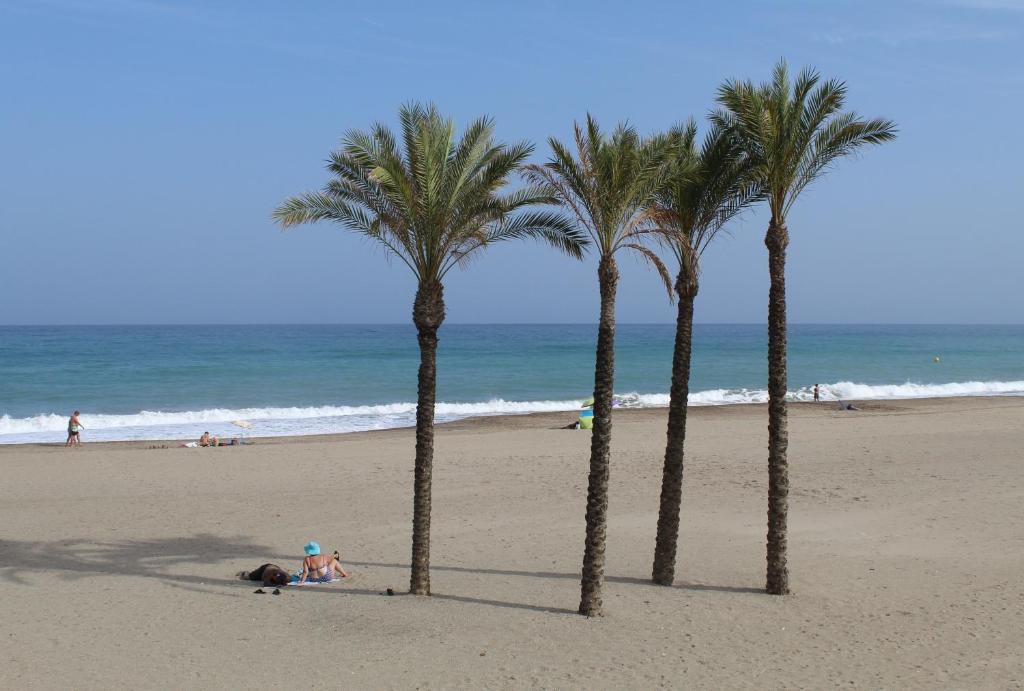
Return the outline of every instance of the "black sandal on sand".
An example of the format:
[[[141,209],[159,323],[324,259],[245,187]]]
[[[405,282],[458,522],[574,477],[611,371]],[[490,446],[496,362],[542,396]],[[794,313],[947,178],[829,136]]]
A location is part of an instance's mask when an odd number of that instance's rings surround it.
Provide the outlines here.
[[[279,588],[275,588],[275,590],[271,593],[274,595],[280,595],[281,593],[280,589]]]
[[[265,594],[265,591],[261,588],[258,589],[253,592],[256,594]]]

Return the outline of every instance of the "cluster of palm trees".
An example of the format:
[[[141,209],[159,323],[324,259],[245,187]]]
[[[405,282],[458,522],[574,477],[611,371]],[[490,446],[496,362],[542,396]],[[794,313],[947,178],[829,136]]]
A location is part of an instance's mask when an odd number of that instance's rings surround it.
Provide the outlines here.
[[[785,61],[779,61],[769,82],[727,81],[720,86],[707,133],[700,141],[694,120],[647,138],[623,124],[607,135],[591,116],[575,127],[574,147],[550,137],[551,156],[544,165],[527,164],[533,145],[495,143],[491,118],[479,118],[456,139],[454,124],[433,107],[410,103],[400,109],[401,141],[384,125],[349,132],[327,163],[332,177],[322,191],[288,199],[273,214],[283,227],[327,219],[375,240],[412,270],[419,282],[412,310],[420,348],[410,592],[429,596],[430,523],[438,330],[446,316],[442,284],[447,273],[495,242],[534,237],[579,260],[588,250],[597,255],[600,308],[594,387],[594,412],[579,613],[590,616],[601,615],[612,421],[617,253],[631,251],[655,268],[678,303],[667,439],[652,578],[656,584],[673,584],[681,503],[694,302],[698,291],[701,255],[724,225],[753,204],[767,202],[771,215],[765,239],[769,257],[769,481],[766,591],[777,595],[789,592],[786,546],[788,496],[785,253],[788,244],[787,215],[801,192],[838,160],[861,147],[894,139],[896,126],[889,120],[861,118],[843,110],[846,86],[806,68],[791,80]],[[660,247],[679,264],[674,281],[657,251]],[[504,191],[515,172],[528,183],[513,191]]]

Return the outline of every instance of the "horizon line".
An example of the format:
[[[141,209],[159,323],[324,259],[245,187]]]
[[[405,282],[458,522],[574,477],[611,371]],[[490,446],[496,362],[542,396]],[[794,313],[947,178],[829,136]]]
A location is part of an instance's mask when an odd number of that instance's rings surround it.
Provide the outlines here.
[[[414,327],[411,321],[396,322],[110,322],[88,323],[16,323],[0,324],[1,328],[117,327],[186,327],[201,326],[240,327],[263,326],[400,326]],[[809,322],[789,322],[788,326],[1024,326],[1024,322],[879,322],[861,321],[839,322]],[[454,322],[445,322],[442,326],[598,326],[598,321],[572,322]],[[768,326],[767,322],[695,321],[693,325],[720,326]],[[617,320],[616,324],[624,326],[673,326],[676,321],[650,322]]]

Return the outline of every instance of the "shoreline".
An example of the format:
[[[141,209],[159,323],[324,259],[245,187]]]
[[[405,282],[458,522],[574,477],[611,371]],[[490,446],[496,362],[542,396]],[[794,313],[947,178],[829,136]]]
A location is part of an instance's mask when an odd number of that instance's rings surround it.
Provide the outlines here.
[[[956,396],[925,398],[843,400],[858,407],[857,411],[843,411],[838,409],[835,401],[790,401],[787,407],[791,414],[830,414],[837,416],[880,413],[919,412],[929,407],[944,406],[957,402],[978,404],[1002,400],[994,408],[1013,407],[1013,400],[1024,408],[1024,395],[991,395],[987,396]],[[538,424],[553,425],[549,429],[559,429],[578,419],[574,411],[560,411],[469,416],[461,419],[435,423],[437,432],[527,428],[534,429]],[[388,438],[415,431],[414,425],[390,428],[323,434],[267,436],[246,435],[246,439],[254,445],[339,442],[347,439]],[[195,448],[182,446],[187,440],[178,439],[117,440],[89,442],[87,438],[82,444],[90,448],[133,449],[152,449]],[[742,414],[738,411],[763,411],[766,417],[767,403],[728,403],[713,405],[689,405],[687,418],[726,416]],[[667,418],[667,406],[639,408],[617,408],[614,412],[616,418],[637,419]],[[0,443],[0,456],[7,449],[43,449],[64,448],[64,442],[17,442],[13,443]],[[967,405],[965,409],[977,409],[978,405]]]

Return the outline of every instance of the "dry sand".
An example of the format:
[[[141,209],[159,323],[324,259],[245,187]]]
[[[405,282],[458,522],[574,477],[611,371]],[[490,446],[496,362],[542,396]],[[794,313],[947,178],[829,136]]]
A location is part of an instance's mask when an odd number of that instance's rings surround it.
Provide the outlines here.
[[[435,462],[431,599],[407,596],[413,442],[411,429],[302,440],[266,440],[246,448],[149,450],[146,444],[87,444],[82,450],[36,446],[0,447],[0,584],[0,688],[451,688],[620,688],[685,687],[726,688],[1016,688],[1024,684],[1024,400],[987,398],[865,404],[862,411],[841,413],[828,404],[791,407],[791,597],[763,595],[766,413],[762,406],[694,409],[691,413],[677,587],[648,585],[664,440],[665,410],[616,412],[604,619],[577,616],[589,433],[556,429],[572,415],[543,415],[468,421],[439,428]],[[260,595],[232,574],[268,561],[297,567],[303,543],[312,537],[341,552],[354,575],[348,583]]]

